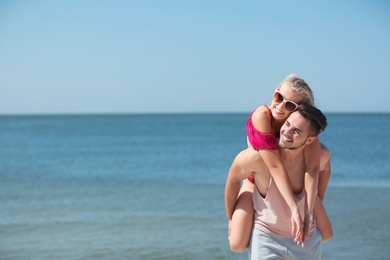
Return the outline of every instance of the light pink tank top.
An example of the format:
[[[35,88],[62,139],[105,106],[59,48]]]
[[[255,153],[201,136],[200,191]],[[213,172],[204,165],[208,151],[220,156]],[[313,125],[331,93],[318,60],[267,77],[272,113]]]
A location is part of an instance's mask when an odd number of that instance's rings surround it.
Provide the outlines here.
[[[291,212],[288,205],[281,194],[271,176],[268,193],[264,199],[255,186],[253,198],[255,213],[255,228],[271,235],[286,238],[293,238],[291,233],[292,229],[291,220]],[[304,215],[305,191],[303,190],[299,195],[295,195],[295,199],[298,205],[302,220]],[[310,235],[313,234],[316,228],[315,221],[314,219],[310,229]]]

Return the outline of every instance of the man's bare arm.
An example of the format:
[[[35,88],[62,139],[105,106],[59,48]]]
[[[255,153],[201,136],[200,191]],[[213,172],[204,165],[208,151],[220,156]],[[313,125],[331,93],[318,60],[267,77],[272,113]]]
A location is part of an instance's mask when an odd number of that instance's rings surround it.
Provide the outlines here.
[[[226,214],[229,221],[231,220],[236,202],[237,197],[240,189],[241,181],[247,178],[251,175],[255,168],[256,159],[259,157],[258,153],[252,148],[248,148],[237,155],[232,164],[229,171],[225,187],[225,198]]]

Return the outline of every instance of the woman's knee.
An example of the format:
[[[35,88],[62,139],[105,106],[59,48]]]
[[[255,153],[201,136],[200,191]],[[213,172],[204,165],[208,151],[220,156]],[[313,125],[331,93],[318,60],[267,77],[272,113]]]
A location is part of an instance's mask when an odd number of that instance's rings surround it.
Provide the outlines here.
[[[323,230],[321,234],[322,236],[322,243],[324,243],[330,240],[331,240],[331,239],[333,236],[333,232],[332,228],[330,228],[326,229],[324,232]]]
[[[229,244],[232,251],[237,253],[242,252],[246,250],[248,246],[250,238],[250,235],[253,223],[253,215],[254,213],[252,197],[253,199],[253,192],[249,190],[246,190],[239,195],[233,215],[232,220],[229,239]]]
[[[248,242],[246,241],[241,240],[237,239],[230,239],[230,249],[234,252],[239,253],[245,251],[248,247]]]

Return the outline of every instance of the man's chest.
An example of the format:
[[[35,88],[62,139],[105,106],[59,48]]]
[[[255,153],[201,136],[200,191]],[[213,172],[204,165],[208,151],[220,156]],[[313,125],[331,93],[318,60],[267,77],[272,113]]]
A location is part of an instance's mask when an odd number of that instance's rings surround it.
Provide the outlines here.
[[[304,187],[304,181],[306,169],[306,164],[304,159],[303,157],[299,159],[291,162],[284,162],[283,164],[289,176],[290,180],[294,193],[294,194],[298,194],[301,193],[301,192]]]

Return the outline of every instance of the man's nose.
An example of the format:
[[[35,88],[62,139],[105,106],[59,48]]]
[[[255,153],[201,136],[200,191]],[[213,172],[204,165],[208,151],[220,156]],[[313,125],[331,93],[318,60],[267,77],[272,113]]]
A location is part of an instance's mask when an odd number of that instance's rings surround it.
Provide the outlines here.
[[[293,129],[291,126],[286,126],[284,130],[285,134],[289,134],[292,133]]]

